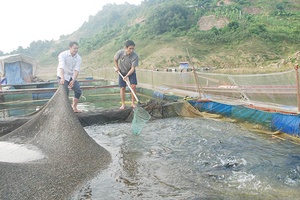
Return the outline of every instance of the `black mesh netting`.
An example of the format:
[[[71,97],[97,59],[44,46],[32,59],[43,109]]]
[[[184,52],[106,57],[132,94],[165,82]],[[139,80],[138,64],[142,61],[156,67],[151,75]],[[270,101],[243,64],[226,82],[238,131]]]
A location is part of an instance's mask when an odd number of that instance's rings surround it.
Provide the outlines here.
[[[55,94],[43,108],[29,119],[26,123],[0,138],[0,145],[4,143],[11,143],[15,145],[35,147],[41,151],[45,156],[43,159],[21,163],[16,163],[0,161],[0,199],[67,199],[78,186],[88,179],[94,176],[96,172],[107,167],[111,160],[111,155],[107,150],[100,146],[86,133],[72,109],[69,102],[64,88],[60,86]]]

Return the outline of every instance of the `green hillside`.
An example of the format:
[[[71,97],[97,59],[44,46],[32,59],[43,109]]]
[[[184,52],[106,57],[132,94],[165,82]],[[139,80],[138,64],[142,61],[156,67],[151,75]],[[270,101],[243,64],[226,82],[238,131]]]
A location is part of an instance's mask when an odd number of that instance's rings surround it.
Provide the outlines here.
[[[136,50],[140,57],[140,68],[155,69],[178,67],[180,61],[187,61],[191,58],[195,68],[208,67],[213,68],[215,72],[237,72],[241,73],[279,71],[290,69],[299,60],[300,42],[300,5],[298,0],[225,0],[221,1],[213,0],[145,0],[139,5],[121,4],[123,5],[108,4],[94,16],[90,17],[89,21],[84,23],[80,28],[70,35],[61,36],[59,41],[33,41],[27,49],[20,48],[13,53],[25,53],[38,59],[40,66],[45,67],[52,67],[57,65],[57,53],[67,48],[69,40],[77,40],[80,45],[80,53],[83,58],[83,67],[90,67],[94,68],[112,66],[113,55],[118,49],[123,48],[124,40],[131,39],[137,43]]]

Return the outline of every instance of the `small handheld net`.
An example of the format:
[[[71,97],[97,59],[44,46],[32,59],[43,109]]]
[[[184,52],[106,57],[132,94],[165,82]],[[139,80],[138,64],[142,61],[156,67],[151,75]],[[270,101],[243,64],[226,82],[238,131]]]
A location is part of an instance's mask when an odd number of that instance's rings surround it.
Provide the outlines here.
[[[132,132],[135,136],[136,135],[140,134],[141,131],[149,120],[150,120],[151,116],[150,115],[147,111],[140,107],[135,107],[133,111],[134,111],[134,115],[132,123]],[[135,91],[131,88],[130,83],[126,78],[125,81],[132,94],[138,103],[139,103],[138,97],[136,96]],[[117,68],[114,68],[123,79],[124,81],[124,77]]]
[[[134,115],[133,117],[131,130],[134,135],[136,135],[140,134],[140,133],[148,121],[150,120],[151,116],[147,111],[140,107],[136,107],[133,111],[134,111]]]

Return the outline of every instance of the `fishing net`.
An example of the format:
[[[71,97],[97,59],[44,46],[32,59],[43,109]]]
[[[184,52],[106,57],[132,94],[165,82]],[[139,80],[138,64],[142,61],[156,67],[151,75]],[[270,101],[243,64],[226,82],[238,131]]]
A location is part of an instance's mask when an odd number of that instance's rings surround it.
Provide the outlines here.
[[[150,120],[151,116],[148,112],[141,107],[137,107],[132,111],[134,111],[134,115],[133,117],[131,130],[134,135],[136,135],[140,134],[140,133],[148,121]]]

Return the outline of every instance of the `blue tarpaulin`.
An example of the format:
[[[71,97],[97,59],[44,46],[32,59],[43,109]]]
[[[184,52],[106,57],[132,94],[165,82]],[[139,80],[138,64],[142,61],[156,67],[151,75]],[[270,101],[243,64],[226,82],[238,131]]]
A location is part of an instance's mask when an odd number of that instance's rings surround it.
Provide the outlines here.
[[[9,55],[0,57],[0,80],[6,80],[6,84],[13,85],[31,83],[34,75],[34,72],[36,68],[36,63],[34,59],[28,56],[20,54],[16,54],[14,55]]]
[[[204,102],[191,100],[190,99],[189,103],[200,111],[202,112],[206,112],[218,114],[235,119],[240,121],[249,122],[254,124],[258,124],[262,125],[271,131],[278,131],[286,133],[292,135],[300,136],[300,115],[287,114],[275,112],[269,112],[257,109],[247,107],[243,105],[229,105],[211,101],[202,101]]]

